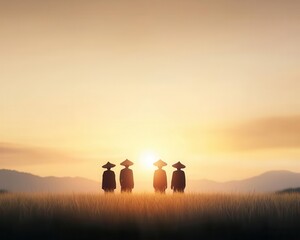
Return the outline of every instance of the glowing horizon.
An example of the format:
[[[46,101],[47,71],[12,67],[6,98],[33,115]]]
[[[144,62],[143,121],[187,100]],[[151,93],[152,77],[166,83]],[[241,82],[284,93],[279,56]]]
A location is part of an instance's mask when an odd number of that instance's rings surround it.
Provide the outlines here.
[[[197,1],[193,0],[141,1],[41,1],[34,0],[29,3],[20,0],[0,2],[0,48],[1,80],[0,168],[9,168],[45,176],[81,176],[98,180],[102,173],[101,165],[109,161],[117,163],[116,172],[120,171],[119,163],[127,158],[135,163],[133,167],[136,181],[151,181],[154,168],[151,162],[160,158],[168,163],[166,170],[170,176],[173,162],[182,161],[185,165],[188,179],[209,179],[222,181],[245,178],[270,170],[290,170],[300,172],[300,80],[300,27],[299,2],[291,0],[282,2],[269,0],[261,2],[231,0],[227,1]]]

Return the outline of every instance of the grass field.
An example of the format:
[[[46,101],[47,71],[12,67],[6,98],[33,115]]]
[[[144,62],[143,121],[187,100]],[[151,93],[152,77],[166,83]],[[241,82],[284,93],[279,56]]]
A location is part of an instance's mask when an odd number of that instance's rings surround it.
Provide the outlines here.
[[[68,194],[64,195],[52,194],[15,194],[5,193],[0,195],[0,239],[300,239],[300,194],[176,194],[172,195],[148,194]]]

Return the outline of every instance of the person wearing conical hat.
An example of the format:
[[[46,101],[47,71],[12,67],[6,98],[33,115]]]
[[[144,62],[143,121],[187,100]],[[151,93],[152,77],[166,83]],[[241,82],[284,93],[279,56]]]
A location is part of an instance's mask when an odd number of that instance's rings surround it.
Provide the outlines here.
[[[129,170],[129,166],[133,165],[133,161],[132,163],[131,161],[127,159],[120,164],[121,165],[125,166],[125,168],[121,170],[120,174],[120,178],[121,192],[126,192],[131,193],[134,186],[133,172],[130,168]]]
[[[167,178],[165,170],[162,169],[162,167],[167,165],[168,164],[161,160],[158,161],[153,164],[154,165],[158,167],[154,174],[153,185],[154,188],[156,193],[165,193],[165,191],[167,187]]]
[[[102,181],[102,189],[103,189],[105,193],[113,193],[116,188],[116,186],[115,173],[109,169],[115,167],[115,164],[108,162],[106,164],[101,167],[103,168],[107,168],[107,170],[103,172]]]
[[[185,168],[185,164],[184,166],[181,162],[176,162],[178,163],[171,165],[175,168],[177,168],[177,170],[173,172],[171,183],[171,190],[172,188],[174,193],[179,192],[183,193],[186,186],[186,182],[185,175],[184,171],[180,170],[183,168]]]

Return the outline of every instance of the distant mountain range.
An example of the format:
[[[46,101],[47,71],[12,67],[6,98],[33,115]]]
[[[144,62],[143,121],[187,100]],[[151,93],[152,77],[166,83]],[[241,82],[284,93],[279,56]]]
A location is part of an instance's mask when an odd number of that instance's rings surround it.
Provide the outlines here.
[[[19,172],[18,171],[2,169],[0,172],[0,189],[6,190],[12,192],[62,192],[92,192],[99,191],[99,183],[95,181],[83,178],[77,177],[41,177],[27,173]]]
[[[293,193],[300,193],[300,188],[299,187],[297,188],[290,188],[278,191],[275,193],[281,194],[283,194],[290,193],[288,194]]]
[[[269,171],[257,176],[256,176],[242,180],[224,182],[223,183],[207,180],[190,181],[191,186],[193,191],[202,192],[273,192],[278,191],[289,188],[295,188],[300,187],[300,173],[296,173],[288,171]]]
[[[3,169],[0,172],[0,189],[12,192],[89,192],[99,192],[100,188],[100,184],[99,182],[79,177],[41,177],[27,173]],[[187,183],[187,192],[263,192],[273,192],[291,188],[295,188],[300,187],[300,173],[296,173],[288,171],[270,171],[254,177],[238,181],[218,182],[207,180],[189,180]]]

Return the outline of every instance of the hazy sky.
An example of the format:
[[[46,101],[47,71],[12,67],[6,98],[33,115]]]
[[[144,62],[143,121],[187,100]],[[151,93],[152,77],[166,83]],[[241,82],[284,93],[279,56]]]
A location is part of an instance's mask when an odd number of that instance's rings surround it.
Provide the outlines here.
[[[92,1],[24,0],[0,0],[0,168],[11,168],[41,175],[78,176],[99,179],[102,172],[101,165],[108,161],[118,164],[126,158],[134,161],[135,180],[151,180],[154,168],[150,166],[152,159],[161,158],[169,164],[166,169],[170,175],[172,170],[171,164],[179,160],[187,165],[186,171],[189,179],[207,178],[221,181],[244,178],[269,170],[282,169],[300,171],[300,1],[286,0],[245,1],[235,0],[198,1],[186,0]],[[116,167],[117,174],[121,167]]]

